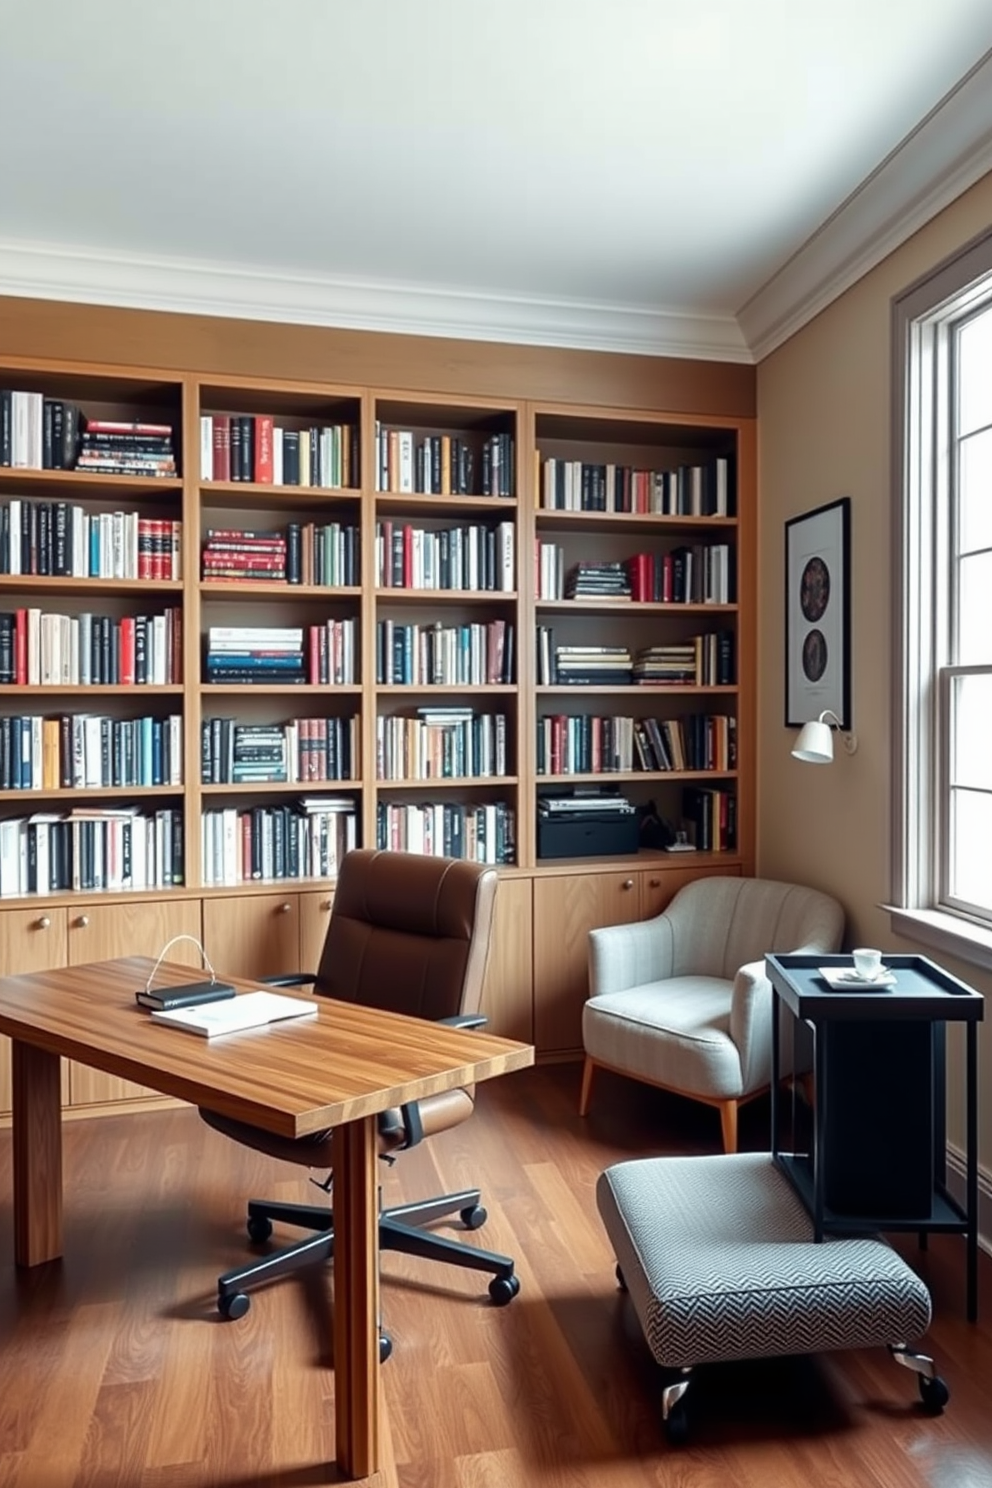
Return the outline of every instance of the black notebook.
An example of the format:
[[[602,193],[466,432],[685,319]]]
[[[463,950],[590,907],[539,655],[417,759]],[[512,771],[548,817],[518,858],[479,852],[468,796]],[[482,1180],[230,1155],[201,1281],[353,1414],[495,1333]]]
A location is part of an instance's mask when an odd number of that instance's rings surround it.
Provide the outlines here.
[[[229,984],[218,981],[208,981],[140,991],[135,994],[137,1003],[152,1010],[174,1010],[228,999],[235,995],[235,988]]]

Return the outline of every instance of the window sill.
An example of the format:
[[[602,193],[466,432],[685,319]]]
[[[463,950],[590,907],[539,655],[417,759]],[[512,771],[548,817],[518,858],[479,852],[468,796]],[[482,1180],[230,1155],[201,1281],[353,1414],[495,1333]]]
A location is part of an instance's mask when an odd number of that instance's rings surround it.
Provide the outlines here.
[[[932,949],[953,955],[965,962],[992,971],[992,932],[957,916],[941,911],[898,907],[886,904],[879,906],[889,913],[891,929],[909,939],[921,943]]]

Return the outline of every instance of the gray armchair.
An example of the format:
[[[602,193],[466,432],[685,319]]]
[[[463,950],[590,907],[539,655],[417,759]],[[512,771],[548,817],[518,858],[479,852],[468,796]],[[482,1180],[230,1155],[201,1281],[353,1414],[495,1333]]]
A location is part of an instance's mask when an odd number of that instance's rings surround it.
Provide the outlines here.
[[[836,900],[817,890],[774,881],[739,877],[714,877],[695,880],[680,890],[663,913],[649,920],[590,931],[589,996],[583,1011],[584,1068],[579,1114],[587,1114],[596,1067],[607,1068],[719,1108],[725,1152],[736,1152],[738,1106],[769,1088],[771,1073],[772,990],[764,974],[764,953],[804,951],[833,952],[840,948],[844,927],[844,912]]]

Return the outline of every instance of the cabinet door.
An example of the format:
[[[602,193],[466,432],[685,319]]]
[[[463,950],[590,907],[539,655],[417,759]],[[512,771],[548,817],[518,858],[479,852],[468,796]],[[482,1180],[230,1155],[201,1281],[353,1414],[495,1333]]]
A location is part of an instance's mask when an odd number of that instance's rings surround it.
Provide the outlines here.
[[[66,950],[66,912],[64,908],[53,908],[40,911],[34,908],[4,911],[0,917],[0,975],[18,975],[47,970],[64,965]],[[0,1036],[0,1115],[9,1115],[12,1109],[11,1090],[10,1040],[5,1036]],[[63,1101],[68,1098],[68,1078],[66,1064],[62,1061]]]
[[[156,902],[101,904],[90,903],[68,911],[68,965],[74,965],[134,955],[157,958],[172,937],[182,934],[193,936],[198,942],[201,934],[200,900],[178,900],[164,899]],[[73,1107],[147,1098],[161,1093],[71,1061],[70,1066],[70,1102]],[[167,960],[199,969],[201,960],[197,945],[189,941],[181,941],[169,950]]]
[[[696,879],[715,876],[739,876],[739,868],[708,867],[701,870],[694,870],[682,861],[676,866],[668,867],[667,863],[640,872],[640,919],[648,919],[660,914],[678,891],[688,883]]]
[[[525,878],[501,878],[497,893],[490,949],[481,1007],[489,1020],[488,1032],[531,1043],[534,1037],[533,998],[533,935],[532,880]]]
[[[575,1054],[581,1052],[581,1013],[588,991],[588,932],[595,927],[632,922],[640,916],[638,873],[613,872],[541,877],[534,880],[534,1009],[535,1041],[538,1053]]]
[[[297,966],[290,968],[307,974],[317,971],[327,932],[333,901],[333,893],[330,889],[299,893],[300,949]]]
[[[261,977],[314,969],[300,966],[300,916],[299,895],[295,892],[205,898],[203,902],[204,943],[209,957],[219,975],[256,979]]]

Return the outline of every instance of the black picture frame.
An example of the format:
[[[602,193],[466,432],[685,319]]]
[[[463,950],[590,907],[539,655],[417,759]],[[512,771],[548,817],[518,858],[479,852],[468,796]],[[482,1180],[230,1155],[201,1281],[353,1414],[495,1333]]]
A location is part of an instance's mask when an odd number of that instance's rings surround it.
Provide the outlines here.
[[[786,521],[785,530],[785,726],[800,727],[828,709],[837,716],[843,729],[851,729],[850,674],[850,497],[843,497]]]

